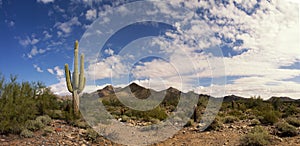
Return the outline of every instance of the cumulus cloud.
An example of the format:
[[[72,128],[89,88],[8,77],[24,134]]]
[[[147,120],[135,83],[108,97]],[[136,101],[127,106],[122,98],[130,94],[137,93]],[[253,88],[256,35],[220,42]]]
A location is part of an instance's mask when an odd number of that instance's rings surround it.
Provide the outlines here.
[[[18,41],[19,39],[19,45],[20,43],[23,47],[27,47],[29,45],[33,45],[37,44],[40,40],[36,38],[34,34],[33,33],[31,37],[29,36],[27,36],[24,38],[17,37]]]
[[[78,19],[78,17],[73,17],[72,19],[66,22],[58,22],[53,26],[56,28],[60,30],[66,34],[68,34],[72,32],[72,27],[75,26],[80,26],[81,24]],[[63,35],[61,33],[59,34],[58,32],[58,36],[59,36]]]
[[[53,67],[55,68],[48,68],[47,70],[48,72],[56,77],[58,81],[58,83],[51,85],[50,86],[52,92],[59,95],[65,95],[69,94],[69,93],[66,86],[64,73],[64,69],[62,69],[58,66]]]
[[[33,47],[29,53],[27,55],[28,58],[32,58],[37,55],[40,54],[42,54],[49,50],[50,49],[39,49],[35,46],[33,46]]]
[[[97,18],[97,10],[95,9],[90,9],[89,11],[88,9],[85,15],[87,20],[93,20]]]
[[[217,2],[213,0],[207,1],[187,1],[179,0],[166,3],[155,3],[158,9],[155,11],[148,12],[150,16],[160,12],[170,16],[171,19],[177,19],[182,20],[174,24],[178,31],[165,33],[168,39],[160,38],[154,39],[153,44],[158,45],[162,48],[160,51],[168,55],[168,61],[154,60],[143,62],[135,66],[131,72],[135,78],[140,78],[135,81],[146,86],[150,84],[160,88],[171,86],[180,88],[182,86],[184,91],[193,90],[199,93],[210,93],[212,89],[217,90],[226,89],[225,94],[236,94],[247,97],[255,95],[260,95],[265,98],[272,96],[290,96],[295,98],[299,98],[300,94],[296,92],[300,84],[295,82],[285,80],[300,76],[300,69],[295,68],[291,69],[282,69],[281,66],[288,66],[300,61],[299,40],[299,6],[285,1],[258,1],[254,0],[244,1],[240,0],[236,1],[221,2]],[[101,79],[111,77],[111,72],[115,72],[113,66],[117,68],[116,72],[124,73],[132,68],[128,67],[121,56],[114,55],[108,49],[103,52],[112,56],[93,64],[87,69],[95,79]],[[195,84],[194,80],[205,78],[219,78],[226,76],[238,76],[225,86],[214,84],[207,86]],[[227,57],[216,56],[214,49],[224,45],[228,46],[234,52],[238,52],[243,50],[247,50],[240,54]],[[97,14],[104,19],[112,12],[110,8],[108,11],[101,11]],[[192,11],[183,14],[175,9],[183,6]],[[226,69],[223,71],[218,71],[222,66]]]
[[[54,75],[54,70],[49,68],[47,70],[50,74]]]
[[[52,37],[52,35],[47,31],[43,31],[45,41],[47,39],[53,38]]]
[[[38,66],[39,65],[33,64],[33,66],[36,70],[36,71],[41,73],[42,72],[44,71]]]

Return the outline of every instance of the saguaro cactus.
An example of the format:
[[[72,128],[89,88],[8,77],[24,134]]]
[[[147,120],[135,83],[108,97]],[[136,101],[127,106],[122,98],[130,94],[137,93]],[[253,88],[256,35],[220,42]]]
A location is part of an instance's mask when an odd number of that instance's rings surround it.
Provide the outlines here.
[[[74,49],[74,70],[72,76],[72,80],[71,77],[71,72],[70,72],[68,64],[65,64],[65,70],[66,82],[68,90],[68,91],[72,93],[73,101],[73,106],[74,112],[76,115],[79,111],[79,104],[80,100],[79,99],[79,95],[83,90],[85,86],[86,79],[84,75],[84,54],[81,54],[80,67],[80,73],[78,73],[78,42],[76,39]]]

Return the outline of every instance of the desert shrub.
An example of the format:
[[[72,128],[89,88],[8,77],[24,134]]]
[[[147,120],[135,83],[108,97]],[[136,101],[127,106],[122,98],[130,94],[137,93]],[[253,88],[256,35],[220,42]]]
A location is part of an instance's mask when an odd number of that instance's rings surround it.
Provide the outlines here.
[[[56,97],[52,93],[49,88],[46,88],[42,83],[38,82],[28,83],[30,82],[25,82],[17,83],[17,77],[12,75],[7,83],[4,78],[1,74],[0,76],[0,85],[1,85],[0,89],[1,93],[0,104],[0,134],[4,134],[9,133],[19,134],[25,126],[25,122],[29,120],[34,120],[37,116],[42,115],[49,109],[53,109],[58,108],[56,103]]]
[[[277,134],[281,137],[286,137],[297,136],[298,134],[297,128],[285,122],[279,122],[275,124],[276,129],[278,133]]]
[[[289,117],[286,119],[287,123],[290,123],[288,124],[292,125],[296,127],[300,127],[300,120],[298,118],[294,117]]]
[[[279,110],[282,104],[282,100],[281,102],[280,98],[276,98],[272,101],[272,105],[274,109],[275,110]]]
[[[26,138],[30,138],[34,136],[34,133],[31,131],[27,129],[25,129],[21,131],[20,136]]]
[[[219,117],[216,117],[212,122],[205,130],[209,131],[213,130],[217,130],[216,131],[221,129],[222,127],[223,129],[223,125]]]
[[[272,110],[266,110],[268,111],[263,111],[259,117],[258,117],[261,123],[264,124],[268,125],[272,125],[278,121],[278,116],[276,112]]]
[[[152,119],[157,119],[162,120],[166,119],[168,115],[166,114],[165,109],[162,108],[158,106],[158,107],[155,108],[151,110],[147,111],[139,111],[130,109],[125,112],[125,115],[129,117],[132,117],[133,116],[137,118],[142,120],[149,121]]]
[[[79,119],[74,122],[74,126],[85,129],[89,127],[89,124],[84,120]]]
[[[296,106],[292,104],[293,105],[285,106],[285,109],[283,111],[283,115],[282,115],[284,118],[298,114],[300,111]]]
[[[270,145],[271,141],[271,137],[267,131],[264,128],[260,126],[255,126],[250,132],[240,139],[240,145],[245,146],[261,146]]]
[[[247,102],[246,107],[249,108],[261,108],[259,107],[263,106],[264,103],[262,98],[260,97],[251,97]]]
[[[232,110],[227,113],[230,117],[231,116],[236,117],[240,119],[241,119],[246,115],[241,112],[242,111],[236,110]]]
[[[53,119],[64,119],[65,117],[65,116],[62,110],[49,110],[45,113],[48,115]]]
[[[35,119],[38,121],[39,121],[45,125],[51,124],[50,123],[52,119],[47,115],[43,115],[45,116],[40,116]]]
[[[86,134],[86,139],[92,141],[92,142],[96,142],[97,138],[101,136],[95,131],[91,128],[88,128]]]
[[[43,134],[41,135],[46,136],[50,133],[53,133],[54,131],[52,127],[51,126],[47,126],[43,128]]]
[[[234,122],[239,120],[237,117],[233,116],[228,116],[224,117],[224,123],[234,123]]]
[[[35,120],[29,120],[25,122],[25,128],[32,131],[36,131],[44,127],[45,126],[41,121]]]
[[[257,119],[252,119],[250,122],[250,126],[256,126],[261,124],[261,122]]]

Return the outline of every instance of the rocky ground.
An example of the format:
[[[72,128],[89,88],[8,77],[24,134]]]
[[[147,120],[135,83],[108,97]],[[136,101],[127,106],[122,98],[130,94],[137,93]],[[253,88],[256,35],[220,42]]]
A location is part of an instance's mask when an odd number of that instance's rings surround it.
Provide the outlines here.
[[[92,142],[91,140],[88,140],[86,135],[87,131],[78,127],[74,127],[69,125],[63,121],[59,120],[53,120],[50,126],[54,130],[46,134],[42,131],[35,132],[33,138],[21,138],[17,135],[0,135],[0,145],[42,145],[76,145],[82,146],[93,145],[106,146],[113,145],[119,145],[112,142],[102,137],[97,138],[96,142]],[[188,127],[181,130],[176,134],[168,139],[162,142],[152,145],[155,146],[167,146],[171,145],[176,146],[182,146],[189,145],[187,146],[212,145],[220,146],[227,145],[239,145],[239,141],[241,137],[249,132],[253,127],[249,126],[249,121],[241,121],[230,124],[223,124],[223,129],[216,131],[211,131],[201,132],[197,131],[195,127]],[[295,146],[300,145],[300,136],[292,137],[282,138],[272,135],[273,145],[286,145]],[[271,128],[270,126],[265,128]]]

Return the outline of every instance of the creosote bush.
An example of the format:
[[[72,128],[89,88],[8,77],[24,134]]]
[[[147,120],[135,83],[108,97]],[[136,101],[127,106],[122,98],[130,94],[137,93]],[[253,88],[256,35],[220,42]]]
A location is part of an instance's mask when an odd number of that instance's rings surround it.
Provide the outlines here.
[[[261,146],[270,145],[271,143],[271,136],[269,134],[263,127],[259,126],[255,126],[250,132],[243,137],[242,137],[240,141],[240,145],[245,146]]]
[[[34,133],[31,131],[27,129],[25,129],[21,131],[20,136],[24,138],[30,138],[34,136]]]
[[[263,111],[260,117],[259,118],[259,119],[262,124],[271,125],[275,124],[278,120],[278,116],[276,112],[273,110],[265,110],[267,111]]]
[[[300,119],[299,119],[295,117],[289,117],[286,119],[287,123],[290,123],[288,124],[292,125],[296,127],[300,127]]]
[[[37,120],[29,120],[25,122],[25,128],[32,131],[36,131],[44,127],[45,126],[41,121]]]
[[[43,116],[40,116],[36,118],[36,121],[39,121],[45,125],[49,125],[51,121],[51,118],[47,115]]]
[[[233,116],[228,116],[224,117],[224,123],[234,123],[234,122],[239,120],[237,117]]]
[[[28,83],[30,82],[20,82],[22,83],[17,82],[17,76],[11,75],[8,81],[5,80],[5,77],[0,74],[0,93],[1,91],[0,98],[0,134],[6,134],[10,133],[15,134],[20,134],[25,127],[29,127],[33,130],[39,129],[36,127],[40,127],[41,123],[49,121],[45,118],[41,118],[40,122],[35,121],[36,117],[47,114],[48,111],[53,110],[58,110],[60,107],[60,103],[55,95],[51,92],[49,88],[46,88],[42,83],[38,82]]]
[[[296,127],[293,126],[285,122],[279,122],[275,124],[276,129],[277,131],[277,135],[279,135],[281,137],[288,137],[297,136],[299,133]]]
[[[220,119],[220,117],[215,117],[215,118],[212,122],[205,130],[207,131],[216,130],[221,130],[219,129],[223,128],[223,124]]]

